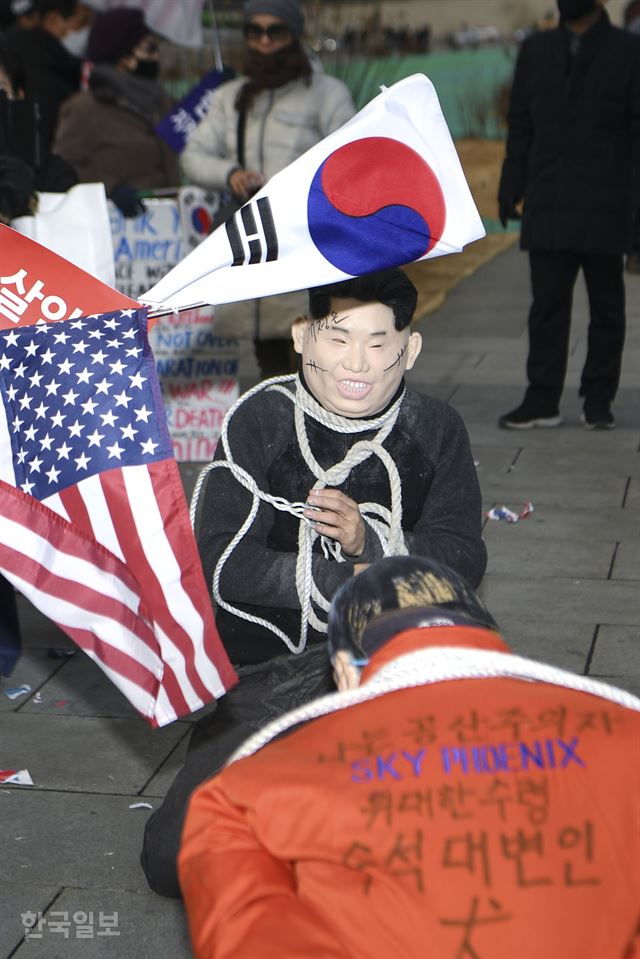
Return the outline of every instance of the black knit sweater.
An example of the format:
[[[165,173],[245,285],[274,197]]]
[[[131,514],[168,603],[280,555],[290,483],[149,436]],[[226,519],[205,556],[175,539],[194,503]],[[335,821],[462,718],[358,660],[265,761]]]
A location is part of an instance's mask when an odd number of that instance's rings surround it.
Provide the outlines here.
[[[481,496],[466,429],[459,415],[444,402],[405,389],[397,422],[384,443],[399,472],[402,489],[402,525],[409,554],[429,556],[454,568],[476,587],[486,568],[486,549],[481,534]],[[274,623],[295,642],[300,634],[300,607],[295,582],[299,522],[296,518],[261,502],[255,521],[224,566],[220,582],[221,597],[233,606]],[[301,454],[295,431],[293,403],[277,392],[262,390],[242,404],[231,419],[228,434],[234,462],[248,471],[262,490],[294,502],[305,501],[316,480]],[[196,533],[207,582],[211,585],[215,564],[250,512],[252,498],[225,467],[211,470],[201,494],[196,521]],[[272,633],[219,608],[215,620],[232,662],[240,665],[264,661],[288,651],[282,641]],[[355,467],[339,489],[358,503],[372,502],[391,507],[388,472],[376,455]],[[324,470],[343,459],[356,441],[372,438],[376,432],[339,434],[306,415],[305,420],[310,449]],[[316,540],[313,557],[313,577],[320,591],[328,600],[353,573],[354,563],[325,558]],[[378,538],[367,524],[365,550],[356,562],[369,564],[384,555]],[[308,643],[321,641],[326,637],[309,628]],[[221,443],[214,458],[225,459]]]

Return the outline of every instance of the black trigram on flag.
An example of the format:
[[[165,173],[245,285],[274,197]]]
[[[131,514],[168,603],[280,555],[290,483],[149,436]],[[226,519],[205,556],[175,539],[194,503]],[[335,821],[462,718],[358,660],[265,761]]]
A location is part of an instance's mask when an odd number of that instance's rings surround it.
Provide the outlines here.
[[[263,197],[254,202],[246,205],[224,224],[233,254],[233,266],[273,261],[278,258],[278,240],[268,197]],[[261,226],[261,230],[257,223],[254,211],[256,207]]]

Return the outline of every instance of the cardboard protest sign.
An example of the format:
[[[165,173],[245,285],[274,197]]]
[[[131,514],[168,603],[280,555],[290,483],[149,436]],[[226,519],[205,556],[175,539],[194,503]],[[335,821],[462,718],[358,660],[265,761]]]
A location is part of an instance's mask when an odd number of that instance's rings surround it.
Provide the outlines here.
[[[159,317],[150,337],[160,379],[165,409],[175,457],[179,461],[208,461],[213,458],[224,417],[239,395],[238,376],[238,341],[233,338],[223,338],[216,335],[213,309],[210,307]]]

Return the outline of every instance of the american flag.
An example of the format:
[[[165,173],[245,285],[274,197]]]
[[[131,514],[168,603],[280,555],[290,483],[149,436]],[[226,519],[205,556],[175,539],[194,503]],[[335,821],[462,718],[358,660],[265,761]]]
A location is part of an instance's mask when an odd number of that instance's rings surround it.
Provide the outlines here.
[[[127,309],[50,324],[40,323],[0,333],[0,570],[35,606],[60,625],[85,652],[94,659],[153,726],[162,726],[207,704],[237,681],[217,632],[167,426],[153,357],[147,339],[145,310]]]

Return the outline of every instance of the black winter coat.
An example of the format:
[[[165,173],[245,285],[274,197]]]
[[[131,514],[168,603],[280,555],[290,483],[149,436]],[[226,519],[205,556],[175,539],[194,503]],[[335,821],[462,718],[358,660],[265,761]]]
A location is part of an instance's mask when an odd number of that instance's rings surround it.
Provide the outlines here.
[[[58,113],[62,103],[80,89],[82,61],[68,52],[57,38],[42,28],[37,27],[32,29],[16,29],[7,35],[7,46],[19,65],[19,69],[24,79],[25,95],[38,102],[40,109],[40,131],[45,155],[50,149],[58,119]]]
[[[457,412],[441,401],[406,390],[397,421],[383,445],[397,466],[402,488],[402,529],[409,554],[429,556],[452,567],[476,587],[483,575],[488,557],[481,533],[481,493],[465,427]],[[298,547],[298,520],[261,502],[254,522],[224,567],[220,581],[221,597],[241,610],[267,619],[297,642],[300,630],[300,606],[295,586],[295,566]],[[294,502],[305,501],[316,480],[302,457],[295,430],[292,403],[279,393],[265,390],[248,399],[230,419],[228,435],[234,461],[249,472],[261,490]],[[196,514],[196,535],[207,582],[211,584],[216,563],[251,511],[252,498],[226,468],[216,468],[208,476]],[[261,626],[254,625],[220,608],[215,620],[231,661],[239,665],[264,661],[287,651],[282,641]],[[389,474],[376,455],[354,468],[340,490],[360,504],[374,502],[390,508]],[[372,433],[337,433],[306,416],[307,434],[312,453],[324,470],[342,460],[357,441],[373,437]],[[353,573],[353,563],[323,557],[318,539],[314,545],[313,576],[322,594],[329,599]],[[364,552],[356,562],[371,563],[383,556],[379,540],[367,525]],[[310,644],[327,638],[310,627],[308,636]],[[221,442],[214,459],[225,459]]]
[[[524,198],[521,243],[523,249],[620,254],[632,248],[634,214],[640,200],[638,173],[640,161],[640,38],[612,26],[604,9],[598,22],[582,36],[579,51],[572,63],[569,53],[569,33],[564,24],[553,30],[540,32],[524,42],[517,61],[508,114],[508,135],[499,193],[501,199],[518,201]]]

